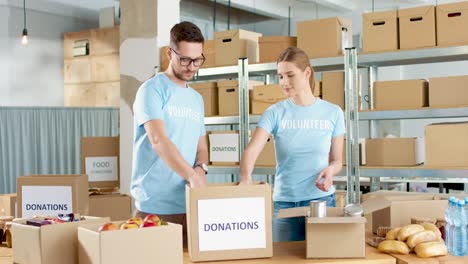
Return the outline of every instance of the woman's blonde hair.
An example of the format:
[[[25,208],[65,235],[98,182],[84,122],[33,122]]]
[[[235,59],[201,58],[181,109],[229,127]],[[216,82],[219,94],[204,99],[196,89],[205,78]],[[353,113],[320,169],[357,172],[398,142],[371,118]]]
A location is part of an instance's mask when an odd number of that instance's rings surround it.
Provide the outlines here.
[[[315,88],[315,81],[314,70],[312,67],[308,56],[303,50],[296,47],[291,46],[286,49],[280,54],[278,58],[277,63],[278,64],[281,62],[290,62],[294,63],[297,67],[303,71],[308,67],[311,69],[311,76],[309,80],[309,83],[311,87],[313,92],[314,92]]]

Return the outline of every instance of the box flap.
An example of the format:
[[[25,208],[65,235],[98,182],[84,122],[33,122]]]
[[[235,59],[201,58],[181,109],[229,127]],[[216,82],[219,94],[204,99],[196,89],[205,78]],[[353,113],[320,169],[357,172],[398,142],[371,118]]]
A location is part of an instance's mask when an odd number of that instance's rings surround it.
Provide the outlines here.
[[[287,42],[296,43],[297,41],[297,37],[281,36],[262,36],[264,37],[259,37],[259,43],[276,42]]]
[[[412,8],[404,9],[400,9],[398,12],[398,16],[401,17],[405,17],[424,16],[429,15],[430,12],[434,12],[434,9],[435,7],[431,5],[432,6],[425,6]]]
[[[464,2],[446,4],[438,5],[437,7],[437,11],[447,13],[461,11],[468,11],[468,1],[462,1]]]
[[[340,217],[308,217],[307,219],[307,223],[310,224],[349,224],[362,223],[366,223],[366,218],[362,217],[348,217],[342,216]]]
[[[374,212],[388,207],[391,205],[391,201],[385,197],[383,196],[377,195],[361,203],[361,208],[362,206],[364,215],[369,214]]]
[[[307,216],[309,215],[310,207],[296,207],[294,208],[284,209],[280,209],[277,217],[278,219],[285,218],[298,217],[303,216]]]
[[[363,20],[376,21],[382,20],[397,19],[397,10],[390,10],[388,11],[377,12],[365,13],[363,15]]]

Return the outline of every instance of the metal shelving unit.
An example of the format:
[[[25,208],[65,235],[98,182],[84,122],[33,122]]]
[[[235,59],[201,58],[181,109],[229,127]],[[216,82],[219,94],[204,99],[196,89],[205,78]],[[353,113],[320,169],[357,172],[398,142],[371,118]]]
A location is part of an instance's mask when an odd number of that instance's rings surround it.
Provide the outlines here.
[[[449,108],[426,108],[410,110],[398,110],[376,111],[360,111],[360,120],[388,120],[411,119],[421,119],[430,117],[431,118],[451,118],[468,117],[468,105],[467,107]]]

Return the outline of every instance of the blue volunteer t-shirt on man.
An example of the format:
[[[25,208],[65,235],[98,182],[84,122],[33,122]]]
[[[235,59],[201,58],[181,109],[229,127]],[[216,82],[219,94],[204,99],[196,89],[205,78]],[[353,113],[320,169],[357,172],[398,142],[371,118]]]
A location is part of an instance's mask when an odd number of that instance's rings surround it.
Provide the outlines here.
[[[344,116],[343,112],[338,106],[317,98],[315,102],[309,106],[300,106],[296,104],[289,98],[268,108],[259,121],[258,126],[264,129],[269,133],[273,135],[277,162],[273,197],[273,201],[296,202],[320,198],[334,193],[336,189],[332,186],[328,192],[321,191],[315,185],[315,181],[322,170],[329,166],[329,155],[332,138],[343,135],[345,131]]]
[[[178,214],[186,212],[185,201],[185,180],[170,168],[165,163],[152,148],[143,125],[148,121],[158,119],[164,121],[167,136],[190,165],[195,164],[198,142],[200,137],[206,134],[204,123],[204,108],[203,99],[199,93],[189,87],[182,87],[173,82],[163,73],[159,73],[154,77],[142,84],[137,93],[133,107],[134,117],[133,166],[132,172],[131,193],[135,200],[135,206],[139,211],[158,214]]]

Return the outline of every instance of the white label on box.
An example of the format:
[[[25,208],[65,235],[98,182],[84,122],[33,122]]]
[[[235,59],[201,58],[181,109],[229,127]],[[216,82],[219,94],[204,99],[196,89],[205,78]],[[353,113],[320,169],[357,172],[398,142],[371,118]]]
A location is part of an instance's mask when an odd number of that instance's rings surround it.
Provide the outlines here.
[[[266,248],[265,207],[265,200],[262,196],[257,198],[238,198],[220,199],[198,200],[198,215],[199,247],[200,251],[228,250],[262,248]]]
[[[209,134],[210,152],[210,161],[215,162],[239,162],[239,134]]]
[[[90,182],[101,181],[117,181],[118,179],[117,156],[111,157],[85,157],[85,170],[87,175]]]
[[[22,218],[31,218],[36,215],[48,215],[55,216],[61,213],[73,213],[72,192],[72,186],[22,186]]]

